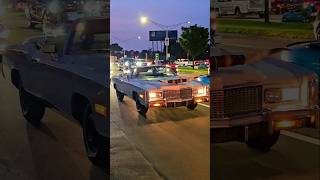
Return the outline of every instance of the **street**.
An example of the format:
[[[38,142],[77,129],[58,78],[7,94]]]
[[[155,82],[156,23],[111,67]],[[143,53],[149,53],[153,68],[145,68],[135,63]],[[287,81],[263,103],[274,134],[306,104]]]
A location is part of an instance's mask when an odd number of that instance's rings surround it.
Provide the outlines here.
[[[0,134],[1,139],[0,144],[0,180],[19,180],[24,179],[29,180],[46,179],[44,180],[71,179],[97,179],[106,180],[106,174],[103,170],[92,165],[86,156],[82,136],[82,129],[77,122],[68,120],[50,109],[48,109],[43,120],[43,124],[38,128],[31,125],[23,118],[20,108],[19,102],[18,91],[0,76],[0,112],[1,116],[0,121],[0,125],[1,129]]]

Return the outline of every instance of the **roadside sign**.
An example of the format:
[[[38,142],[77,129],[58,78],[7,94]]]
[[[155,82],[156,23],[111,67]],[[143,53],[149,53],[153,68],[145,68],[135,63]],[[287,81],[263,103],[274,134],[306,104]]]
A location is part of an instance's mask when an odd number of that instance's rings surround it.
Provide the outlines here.
[[[159,57],[159,53],[155,53],[155,60],[159,60],[160,58]]]
[[[169,46],[169,38],[167,36],[165,39],[165,46]]]

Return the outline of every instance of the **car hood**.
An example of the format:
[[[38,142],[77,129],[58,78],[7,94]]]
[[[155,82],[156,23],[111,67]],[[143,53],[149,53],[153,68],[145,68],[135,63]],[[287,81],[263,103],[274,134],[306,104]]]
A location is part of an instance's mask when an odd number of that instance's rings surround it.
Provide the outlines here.
[[[130,83],[140,87],[144,87],[146,89],[164,89],[169,88],[167,89],[173,88],[178,86],[181,87],[187,87],[200,86],[204,86],[205,84],[201,82],[196,81],[191,78],[185,77],[176,76],[172,77],[159,77],[147,79],[140,79],[134,78],[130,79]]]
[[[296,65],[290,63],[284,62],[280,60],[268,58],[253,64],[239,65],[231,67],[221,68],[211,76],[213,79],[213,83],[214,87],[219,88],[230,88],[242,86],[254,85],[258,85],[263,84],[263,85],[288,84],[295,84],[299,83],[301,77],[313,73],[309,71]]]

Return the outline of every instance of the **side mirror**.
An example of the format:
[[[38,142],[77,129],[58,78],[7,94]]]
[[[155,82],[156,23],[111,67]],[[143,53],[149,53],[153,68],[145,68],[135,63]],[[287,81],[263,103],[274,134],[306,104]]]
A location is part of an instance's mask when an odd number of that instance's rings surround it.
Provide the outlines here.
[[[41,47],[41,52],[46,53],[56,53],[56,45],[54,44],[46,44]]]

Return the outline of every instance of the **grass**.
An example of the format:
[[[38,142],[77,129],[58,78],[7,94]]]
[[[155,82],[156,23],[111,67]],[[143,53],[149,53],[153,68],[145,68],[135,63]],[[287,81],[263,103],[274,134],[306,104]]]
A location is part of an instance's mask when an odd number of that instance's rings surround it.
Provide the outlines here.
[[[208,74],[208,70],[206,69],[192,69],[192,67],[179,67],[179,68],[178,72],[182,74],[195,74],[202,75],[206,75]]]
[[[311,23],[285,23],[275,22],[267,23],[255,21],[245,20],[221,20],[221,19],[217,21],[218,32],[223,33],[233,33],[245,35],[249,35],[269,37],[279,37],[289,39],[313,39],[313,27]]]

